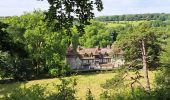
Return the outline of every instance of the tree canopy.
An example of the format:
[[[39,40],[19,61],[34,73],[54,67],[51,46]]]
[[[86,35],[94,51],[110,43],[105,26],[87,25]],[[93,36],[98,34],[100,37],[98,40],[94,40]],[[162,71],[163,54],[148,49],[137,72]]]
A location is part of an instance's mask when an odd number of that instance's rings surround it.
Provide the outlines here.
[[[94,6],[95,4],[98,11],[101,11],[103,8],[102,0],[48,0],[48,2],[50,5],[50,7],[47,13],[47,19],[50,21],[56,20],[56,28],[54,29],[58,30],[63,29],[63,28],[67,30],[68,35],[71,35],[71,30],[69,29],[73,27],[73,25],[76,25],[78,32],[83,32],[84,30],[83,31],[84,26],[89,24],[91,19],[94,17],[94,13],[93,11],[95,7]]]

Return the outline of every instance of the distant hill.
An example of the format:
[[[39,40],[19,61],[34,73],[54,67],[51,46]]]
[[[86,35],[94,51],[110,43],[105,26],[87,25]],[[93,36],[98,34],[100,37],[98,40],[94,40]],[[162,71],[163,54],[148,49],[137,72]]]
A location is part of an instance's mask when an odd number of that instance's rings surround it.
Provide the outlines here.
[[[159,20],[163,21],[168,20],[170,19],[170,14],[160,13],[154,13],[150,14],[134,14],[120,15],[106,16],[100,16],[95,18],[95,20],[102,21],[102,22],[109,21],[133,21],[148,20]]]

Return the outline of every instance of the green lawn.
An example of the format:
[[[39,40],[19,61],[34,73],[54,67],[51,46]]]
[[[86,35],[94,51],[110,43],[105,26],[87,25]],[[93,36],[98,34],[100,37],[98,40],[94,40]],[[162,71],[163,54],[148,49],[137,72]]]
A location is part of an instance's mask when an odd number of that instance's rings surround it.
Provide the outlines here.
[[[84,99],[88,88],[90,88],[93,94],[96,99],[99,99],[99,96],[103,89],[100,86],[100,84],[105,83],[105,81],[108,79],[112,79],[110,78],[114,77],[115,73],[111,72],[103,72],[99,73],[89,73],[89,74],[87,73],[83,75],[78,75],[73,77],[76,77],[78,80],[78,85],[76,87],[77,91],[76,96],[80,99]],[[47,79],[37,80],[29,81],[25,83],[18,83],[4,84],[0,84],[0,97],[2,97],[2,95],[9,92],[13,89],[18,87],[22,87],[22,86],[26,85],[26,87],[28,87],[35,84],[46,85],[47,85],[47,91],[55,90],[54,89],[54,88],[52,84],[54,83],[58,84],[60,82],[58,78],[54,78],[52,79]],[[151,82],[152,88],[153,86],[154,75],[155,71],[151,71],[150,70],[149,75]],[[142,80],[139,80],[143,83],[144,82],[143,78]],[[130,72],[130,74],[134,74],[134,72]],[[143,72],[141,71],[140,71],[141,73]]]

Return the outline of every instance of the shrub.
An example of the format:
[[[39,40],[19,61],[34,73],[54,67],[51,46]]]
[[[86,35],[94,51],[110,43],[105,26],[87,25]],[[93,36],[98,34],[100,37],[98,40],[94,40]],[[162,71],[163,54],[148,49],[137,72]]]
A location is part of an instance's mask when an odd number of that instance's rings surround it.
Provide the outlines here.
[[[53,78],[54,77],[59,75],[59,70],[55,68],[51,69],[50,70],[50,74]]]
[[[110,93],[110,94],[106,91],[103,92],[100,97],[101,97],[102,100],[158,100],[160,99],[156,99],[153,94],[153,93],[148,94],[150,93],[148,93],[144,90],[140,88],[135,88],[134,91],[128,90],[126,90],[119,92]]]
[[[9,95],[5,95],[4,100],[45,100],[45,96],[44,91],[45,91],[45,87],[43,87],[39,85],[34,85],[32,86],[28,88],[27,89],[25,85],[23,88],[18,88],[12,91]]]
[[[67,79],[69,80],[63,79],[59,79],[61,80],[61,84],[57,85],[54,85],[57,91],[58,89],[58,92],[56,93],[52,93],[48,98],[48,100],[76,100],[76,99],[75,95],[76,91],[74,87],[77,85],[76,79]]]
[[[0,76],[2,79],[5,78],[11,78],[12,77],[12,73],[13,65],[12,67],[11,57],[9,53],[8,52],[4,52],[0,51]]]
[[[94,98],[90,89],[88,87],[88,90],[86,96],[86,100],[94,100]]]
[[[170,67],[168,66],[164,68],[163,68],[161,72],[160,70],[157,74],[156,72],[155,80],[156,84],[155,95],[156,97],[162,100],[169,100],[170,98],[170,73],[169,75],[170,71]]]

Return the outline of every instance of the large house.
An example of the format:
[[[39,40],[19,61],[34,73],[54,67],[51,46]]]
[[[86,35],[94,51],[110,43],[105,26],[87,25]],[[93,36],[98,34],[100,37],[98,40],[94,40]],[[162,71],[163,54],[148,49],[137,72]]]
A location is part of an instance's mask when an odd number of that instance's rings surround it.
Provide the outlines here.
[[[124,61],[121,55],[121,53],[117,54],[115,54],[111,48],[111,47],[108,46],[107,48],[97,48],[99,47],[93,48],[86,48],[78,47],[77,50],[75,50],[70,46],[67,51],[67,55],[66,60],[69,65],[70,65],[71,69],[80,70],[97,69],[112,69],[112,68],[120,66],[124,64]]]

